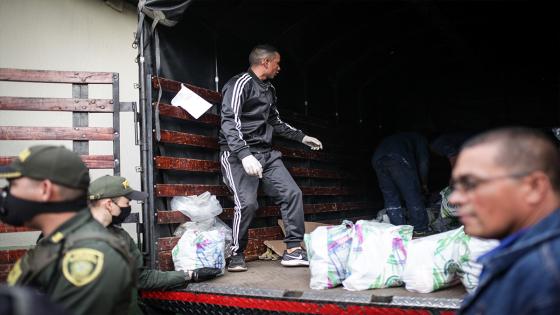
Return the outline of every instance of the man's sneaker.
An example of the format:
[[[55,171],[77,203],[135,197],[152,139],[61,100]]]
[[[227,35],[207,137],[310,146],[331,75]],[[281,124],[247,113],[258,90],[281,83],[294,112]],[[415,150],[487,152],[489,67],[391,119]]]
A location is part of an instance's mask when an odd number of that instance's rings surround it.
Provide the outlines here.
[[[293,253],[288,253],[286,249],[284,252],[283,257],[281,263],[283,266],[287,266],[291,267],[296,266],[309,266],[309,262],[307,256],[307,252],[300,248],[292,252]]]
[[[247,268],[243,254],[237,254],[231,256],[230,261],[228,267],[228,271],[231,272],[240,272],[247,271]]]

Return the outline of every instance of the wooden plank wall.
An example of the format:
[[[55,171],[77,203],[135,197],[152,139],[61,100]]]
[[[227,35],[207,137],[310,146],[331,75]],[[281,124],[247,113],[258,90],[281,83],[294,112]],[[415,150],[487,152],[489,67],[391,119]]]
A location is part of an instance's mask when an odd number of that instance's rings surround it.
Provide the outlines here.
[[[82,159],[90,169],[112,169],[116,173],[119,169],[119,164],[114,162],[119,158],[118,148],[112,155],[90,155],[89,150],[89,141],[110,141],[118,145],[119,130],[117,116],[112,128],[88,127],[88,113],[113,113],[121,110],[118,98],[118,73],[106,72],[56,71],[17,69],[0,68],[0,81],[54,83],[61,83],[72,84],[72,98],[55,98],[0,96],[0,110],[23,111],[38,111],[71,112],[73,116],[73,127],[11,126],[0,126],[0,140],[73,140],[73,150],[80,154]],[[18,248],[0,248],[0,282],[4,282],[11,267],[27,250],[30,246]],[[96,99],[88,98],[88,88],[89,84],[107,84],[113,86],[113,99]],[[13,227],[0,222],[0,233],[16,233],[33,231],[24,227]],[[0,156],[0,165],[7,165],[16,157],[12,156]],[[138,214],[130,218],[138,221]]]

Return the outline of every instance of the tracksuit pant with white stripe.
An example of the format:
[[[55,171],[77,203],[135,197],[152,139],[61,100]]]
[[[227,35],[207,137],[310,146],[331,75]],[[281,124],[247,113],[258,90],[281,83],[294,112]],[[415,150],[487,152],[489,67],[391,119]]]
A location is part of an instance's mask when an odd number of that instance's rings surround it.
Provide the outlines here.
[[[260,183],[264,193],[273,199],[274,203],[279,205],[285,228],[285,242],[288,248],[298,247],[303,239],[304,231],[304,217],[302,197],[302,192],[282,162],[280,152],[273,150],[268,152],[260,153],[253,152],[254,157],[260,162],[263,167],[262,179],[246,174],[240,159],[229,151],[221,151],[220,156],[222,173],[224,177],[224,181],[234,195],[234,217],[232,226],[233,238],[232,251],[234,255],[243,252],[248,242],[248,228],[253,219],[258,208],[257,193]]]

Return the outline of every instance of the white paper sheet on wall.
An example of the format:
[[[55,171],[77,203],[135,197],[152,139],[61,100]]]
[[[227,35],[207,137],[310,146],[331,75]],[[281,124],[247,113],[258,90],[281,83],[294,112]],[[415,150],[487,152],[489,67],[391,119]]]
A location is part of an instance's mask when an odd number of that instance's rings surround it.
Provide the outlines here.
[[[182,84],[181,85],[181,90],[177,94],[171,101],[171,105],[180,107],[184,109],[192,116],[196,119],[203,115],[206,111],[212,107],[212,104],[206,101],[191,90]]]

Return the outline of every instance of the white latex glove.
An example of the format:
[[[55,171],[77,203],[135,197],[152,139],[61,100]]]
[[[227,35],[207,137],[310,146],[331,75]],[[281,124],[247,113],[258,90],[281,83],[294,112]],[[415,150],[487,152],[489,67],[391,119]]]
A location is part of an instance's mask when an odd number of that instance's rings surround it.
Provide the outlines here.
[[[262,173],[263,171],[261,163],[252,155],[249,155],[242,159],[242,164],[247,174],[251,176],[257,176],[262,179]]]
[[[322,145],[322,143],[317,139],[313,137],[308,136],[304,136],[302,143],[308,146],[313,150],[319,150],[323,148]]]

